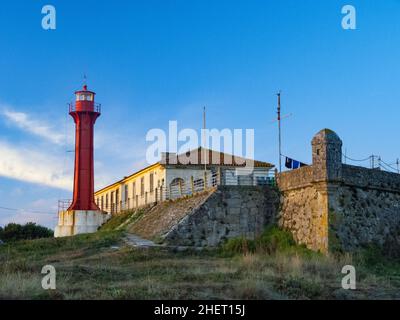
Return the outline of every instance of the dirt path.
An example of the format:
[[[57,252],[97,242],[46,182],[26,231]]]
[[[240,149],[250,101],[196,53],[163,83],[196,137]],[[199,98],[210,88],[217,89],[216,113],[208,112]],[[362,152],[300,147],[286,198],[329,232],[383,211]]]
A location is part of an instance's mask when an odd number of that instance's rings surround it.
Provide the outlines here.
[[[124,240],[128,245],[135,247],[147,248],[148,247],[155,247],[160,246],[152,241],[145,239],[133,234],[127,234]]]
[[[199,251],[204,250],[204,247],[172,246],[157,244],[152,241],[145,239],[142,238],[134,234],[127,234],[123,239],[125,243],[129,246],[135,247],[138,248],[143,248],[160,247],[167,248],[176,251],[183,251],[194,250]]]

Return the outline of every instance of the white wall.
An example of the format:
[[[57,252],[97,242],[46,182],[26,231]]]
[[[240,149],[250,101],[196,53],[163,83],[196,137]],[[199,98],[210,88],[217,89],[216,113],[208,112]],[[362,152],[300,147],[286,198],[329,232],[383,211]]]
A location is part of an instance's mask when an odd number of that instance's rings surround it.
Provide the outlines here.
[[[109,200],[109,204],[108,208],[103,208],[106,212],[111,212],[111,201],[110,203],[111,194],[114,193],[114,199],[112,199],[112,203],[116,206],[115,197],[116,190],[119,190],[119,202],[117,208],[118,212],[122,209],[128,209],[142,206],[156,201],[156,196],[160,197],[159,185],[160,185],[160,189],[164,179],[165,182],[165,172],[164,167],[160,166],[153,169],[147,170],[140,174],[124,180],[118,185],[103,192],[97,192],[95,195],[96,203],[98,198],[101,206],[101,196],[104,196],[104,207],[106,204],[106,196],[108,193]],[[153,192],[150,191],[150,175],[153,174]],[[141,178],[144,178],[144,195],[141,194]],[[125,186],[127,186],[127,198],[125,194]],[[135,190],[133,188],[135,182]]]
[[[107,212],[111,212],[112,208],[111,204],[113,204],[113,210],[118,212],[122,210],[135,208],[150,204],[161,200],[165,200],[166,197],[176,197],[177,195],[173,196],[169,189],[172,181],[177,178],[182,178],[185,182],[183,189],[183,194],[191,194],[191,177],[193,180],[202,179],[204,182],[204,168],[200,166],[196,167],[186,167],[164,166],[160,165],[133,176],[124,180],[119,184],[102,192],[97,192],[95,195],[96,203],[99,199],[100,208]],[[251,176],[247,178],[242,178],[242,180],[256,181],[253,177],[269,177],[270,168],[255,168]],[[238,184],[238,179],[236,170],[242,169],[231,168],[224,171],[227,178],[227,183],[233,185]],[[150,175],[153,174],[154,179],[153,192],[150,192]],[[209,186],[212,172],[209,168],[207,171],[207,186]],[[141,179],[144,178],[144,195],[141,194]],[[117,189],[119,192],[119,200],[116,205],[115,197]],[[106,197],[107,193],[109,198],[109,204],[106,209]],[[103,209],[101,206],[101,196],[104,197]],[[126,198],[125,191],[125,185],[128,189],[128,193]],[[115,195],[111,201],[112,192]],[[132,188],[135,182],[135,190]]]

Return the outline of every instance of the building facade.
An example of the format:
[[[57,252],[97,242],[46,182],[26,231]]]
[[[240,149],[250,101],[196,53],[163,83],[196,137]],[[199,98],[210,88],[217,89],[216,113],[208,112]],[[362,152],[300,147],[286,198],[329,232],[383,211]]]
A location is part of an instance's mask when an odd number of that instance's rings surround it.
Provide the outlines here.
[[[274,183],[273,165],[266,162],[256,161],[230,155],[206,149],[200,148],[183,154],[178,155],[171,153],[164,153],[160,161],[95,192],[95,200],[100,209],[109,213],[116,213],[122,211],[141,207],[158,202],[190,195],[220,185],[262,185]]]

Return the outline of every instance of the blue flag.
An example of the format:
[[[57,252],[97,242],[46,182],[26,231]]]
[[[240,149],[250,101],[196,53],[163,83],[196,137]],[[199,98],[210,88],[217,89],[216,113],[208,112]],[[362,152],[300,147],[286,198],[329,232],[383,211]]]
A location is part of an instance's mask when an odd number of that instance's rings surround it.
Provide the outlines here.
[[[301,162],[290,158],[288,157],[286,157],[285,162],[285,167],[289,169],[297,169],[303,167],[308,165],[306,164]]]

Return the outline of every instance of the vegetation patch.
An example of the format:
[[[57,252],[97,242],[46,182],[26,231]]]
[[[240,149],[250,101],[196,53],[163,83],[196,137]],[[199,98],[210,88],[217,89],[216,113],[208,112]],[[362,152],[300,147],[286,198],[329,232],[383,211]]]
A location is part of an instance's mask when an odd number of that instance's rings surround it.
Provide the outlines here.
[[[103,225],[101,226],[100,230],[103,231],[110,231],[125,227],[128,223],[132,223],[136,221],[144,214],[145,210],[143,207],[142,209],[132,210],[127,210],[119,214],[114,215],[114,216]]]
[[[368,248],[354,255],[344,254],[325,256],[315,253],[295,244],[290,234],[275,227],[269,227],[260,237],[252,241],[241,238],[229,240],[221,249],[189,250],[182,251],[166,247],[142,248],[129,247],[123,240],[124,230],[114,231],[103,230],[96,233],[65,238],[14,241],[0,246],[0,299],[214,299],[400,299],[400,262],[382,255],[378,248]],[[342,268],[346,265],[355,265],[357,274],[357,290],[349,292],[341,288]],[[41,286],[42,275],[41,270],[43,265],[53,265],[57,272],[56,290],[43,290]]]
[[[287,231],[282,230],[276,226],[270,226],[258,237],[254,240],[250,240],[243,237],[235,238],[227,240],[222,246],[221,251],[224,254],[236,254],[259,253],[272,255],[278,252],[296,253],[304,255],[311,255],[316,254],[302,245],[297,245],[295,242],[291,233]]]
[[[29,240],[43,238],[48,238],[53,237],[54,233],[53,230],[47,228],[42,226],[37,225],[34,223],[29,223],[22,225],[14,223],[10,223],[4,227],[5,228],[0,227],[0,240],[7,242],[11,242],[21,240]]]

